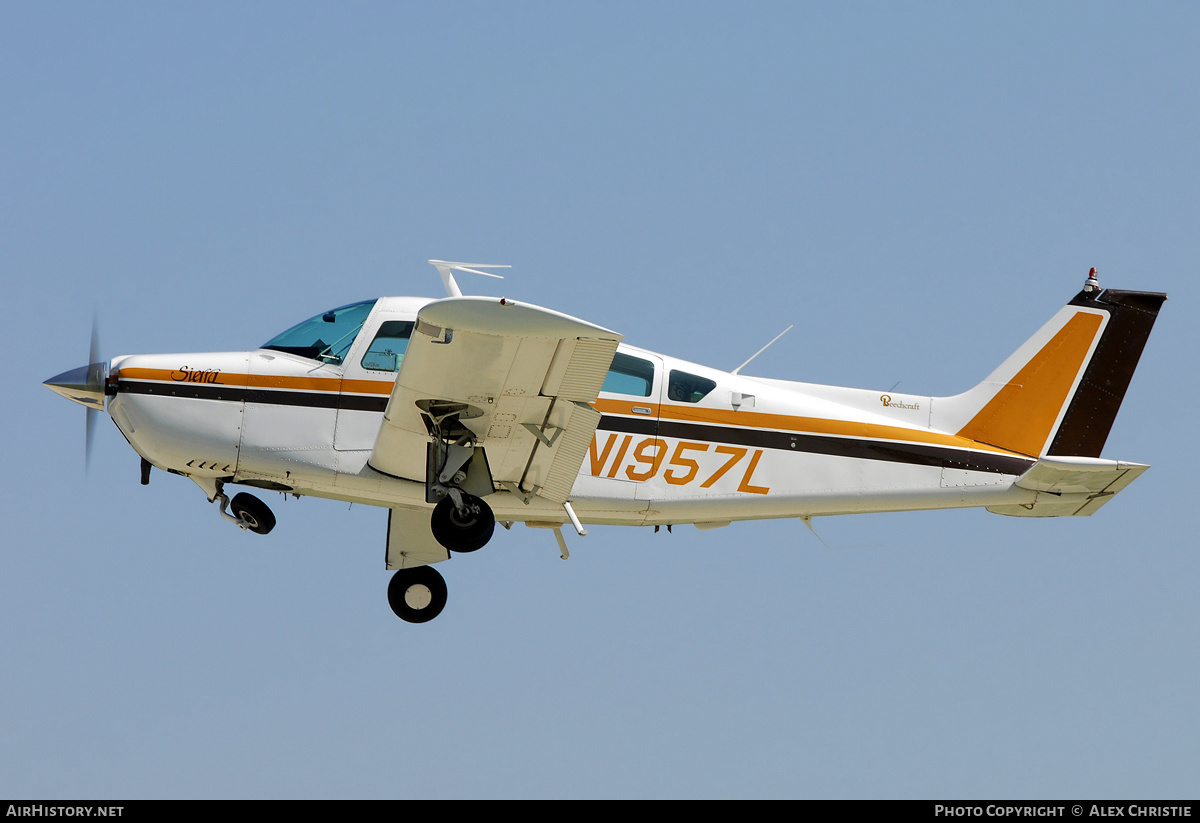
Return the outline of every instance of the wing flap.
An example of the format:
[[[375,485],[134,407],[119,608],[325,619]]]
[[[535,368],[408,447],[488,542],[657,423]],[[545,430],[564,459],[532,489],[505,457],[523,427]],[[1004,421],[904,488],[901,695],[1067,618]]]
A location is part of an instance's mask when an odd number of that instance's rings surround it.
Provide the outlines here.
[[[461,297],[437,301],[422,309],[388,404],[370,462],[378,471],[419,481],[425,480],[425,448],[432,435],[432,421],[441,413],[450,413],[486,453],[494,482],[563,503],[567,499],[601,415],[588,405],[595,401],[622,336],[604,328],[546,309],[489,298]]]
[[[582,338],[564,340],[560,343],[542,388],[542,394],[566,400],[587,403],[595,402],[613,359],[616,347],[614,342],[603,338]]]
[[[574,403],[570,423],[559,438],[555,452],[537,468],[544,466],[544,474],[538,494],[556,503],[566,502],[601,418],[600,412],[589,406],[581,403]]]

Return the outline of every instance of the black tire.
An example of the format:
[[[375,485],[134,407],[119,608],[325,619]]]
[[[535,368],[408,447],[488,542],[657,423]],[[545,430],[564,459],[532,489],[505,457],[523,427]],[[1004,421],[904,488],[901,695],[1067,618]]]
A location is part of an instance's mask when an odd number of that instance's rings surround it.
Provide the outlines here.
[[[436,506],[431,517],[431,531],[440,544],[449,550],[464,553],[474,551],[485,546],[492,536],[495,528],[495,517],[489,506],[481,499],[472,495],[462,494],[465,512],[460,512],[455,506],[451,497],[446,495]]]
[[[234,516],[246,523],[249,530],[255,533],[264,535],[270,532],[276,525],[276,519],[269,507],[258,498],[248,493],[239,493],[231,501],[230,508]]]
[[[422,623],[430,621],[440,614],[447,601],[447,588],[444,580],[437,570],[428,566],[399,570],[393,576],[388,587],[388,600],[393,612],[404,621],[412,623]]]

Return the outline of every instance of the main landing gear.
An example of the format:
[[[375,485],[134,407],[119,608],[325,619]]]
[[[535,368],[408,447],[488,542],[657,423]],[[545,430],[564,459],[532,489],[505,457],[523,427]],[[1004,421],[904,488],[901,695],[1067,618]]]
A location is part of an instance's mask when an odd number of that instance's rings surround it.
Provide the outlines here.
[[[435,507],[430,520],[430,528],[435,539],[448,550],[463,553],[476,551],[489,541],[495,529],[495,517],[490,507],[481,498],[451,487]],[[439,615],[447,602],[447,586],[441,574],[429,565],[396,571],[388,586],[388,599],[393,612],[404,621],[411,623],[422,623],[430,621]]]
[[[495,526],[495,515],[482,497],[492,493],[495,487],[484,449],[477,445],[475,434],[464,426],[461,420],[482,416],[482,410],[459,402],[431,399],[417,402],[433,437],[427,447],[426,476],[426,502],[435,504],[430,523],[431,531],[437,542],[450,551],[471,552],[483,547],[491,539]]]
[[[495,517],[487,503],[478,497],[453,489],[436,506],[432,514],[430,526],[434,536],[441,545],[450,550],[464,553],[471,552],[483,547],[492,537],[495,527]]]
[[[422,566],[414,568],[398,570],[393,576],[388,586],[388,597],[391,608],[398,617],[410,623],[422,623],[430,621],[439,615],[447,602],[447,587],[443,578],[437,570],[429,566]]]

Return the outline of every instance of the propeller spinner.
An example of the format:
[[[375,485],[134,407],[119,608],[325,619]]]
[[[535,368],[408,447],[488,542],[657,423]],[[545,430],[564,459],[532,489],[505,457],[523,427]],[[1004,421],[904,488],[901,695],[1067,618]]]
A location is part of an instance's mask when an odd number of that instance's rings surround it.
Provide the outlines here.
[[[94,430],[96,412],[105,412],[105,389],[111,363],[99,359],[99,343],[96,323],[93,320],[89,356],[89,365],[76,368],[57,375],[44,382],[45,386],[60,395],[83,405],[87,408],[85,436],[85,462],[89,463]]]

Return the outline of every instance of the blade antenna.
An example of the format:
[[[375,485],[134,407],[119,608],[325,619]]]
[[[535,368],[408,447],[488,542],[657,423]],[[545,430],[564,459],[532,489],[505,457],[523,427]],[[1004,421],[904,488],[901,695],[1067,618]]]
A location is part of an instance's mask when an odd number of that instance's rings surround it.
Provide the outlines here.
[[[456,270],[503,280],[503,276],[478,269],[511,268],[511,265],[493,264],[480,264],[444,261],[430,258],[429,263],[435,266],[441,277],[449,297],[462,297],[462,292],[457,283],[452,272]]]
[[[790,325],[743,363],[731,372],[733,374],[738,374],[740,370],[750,363],[754,359],[772,345],[785,334],[793,328],[794,324]]]
[[[804,524],[816,539],[826,548],[831,548],[816,532],[812,523],[813,517],[812,515],[801,515],[800,518]]]

